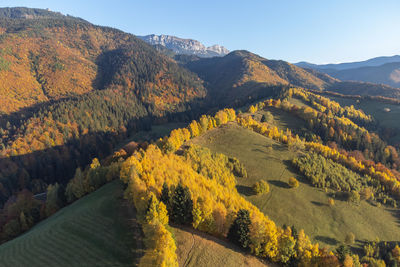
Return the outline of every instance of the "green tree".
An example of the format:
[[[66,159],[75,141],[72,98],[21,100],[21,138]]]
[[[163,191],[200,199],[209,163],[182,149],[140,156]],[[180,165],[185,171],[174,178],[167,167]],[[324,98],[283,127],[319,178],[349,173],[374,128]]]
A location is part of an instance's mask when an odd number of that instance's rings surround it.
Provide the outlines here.
[[[179,183],[174,192],[172,199],[171,207],[172,211],[172,218],[175,223],[182,224],[191,224],[193,220],[193,216],[192,212],[193,208],[193,202],[191,196],[191,194],[188,187],[184,187]]]
[[[70,203],[82,197],[86,192],[84,184],[84,176],[80,168],[77,168],[73,179],[71,179],[67,186],[66,191],[66,197],[68,202]]]
[[[47,189],[46,205],[45,212],[46,210],[46,215],[49,216],[55,213],[56,212],[65,205],[65,193],[63,187],[57,183],[53,185],[49,185]]]
[[[345,256],[350,254],[350,250],[348,246],[342,244],[341,246],[340,244],[340,246],[336,248],[336,252],[337,256],[341,263],[342,262],[346,259],[345,258],[347,257]]]
[[[169,210],[170,212],[170,206],[171,208],[170,201],[170,191],[168,185],[164,181],[162,188],[160,200],[162,202],[166,205],[168,211]]]
[[[266,122],[266,116],[263,114],[261,118],[261,122],[264,123],[262,122]]]
[[[250,240],[250,229],[249,227],[251,223],[249,211],[244,209],[240,209],[242,210],[239,210],[236,217],[229,230],[227,238],[233,243],[236,244],[246,250],[248,250],[251,241]]]

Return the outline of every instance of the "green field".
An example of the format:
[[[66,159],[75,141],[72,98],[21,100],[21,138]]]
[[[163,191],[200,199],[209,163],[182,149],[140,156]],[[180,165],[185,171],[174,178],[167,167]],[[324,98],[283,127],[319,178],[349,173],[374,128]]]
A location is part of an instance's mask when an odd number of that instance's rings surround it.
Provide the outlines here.
[[[205,146],[214,151],[238,158],[245,166],[249,175],[247,179],[239,178],[237,188],[244,196],[279,225],[293,225],[298,229],[303,228],[312,239],[326,246],[335,246],[344,241],[346,234],[350,232],[354,233],[357,240],[375,240],[378,236],[379,240],[400,240],[400,230],[398,221],[393,214],[396,210],[375,207],[363,201],[358,205],[336,200],[333,207],[328,206],[328,196],[326,192],[311,186],[291,168],[290,160],[297,154],[288,150],[286,146],[254,132],[232,123],[210,131],[192,141],[193,143]],[[270,193],[263,195],[254,195],[250,187],[261,178],[269,182],[271,189]],[[300,181],[300,187],[295,189],[287,188],[288,178],[294,176]]]
[[[95,192],[71,204],[37,225],[25,234],[0,246],[0,267],[36,267],[50,266],[54,267],[61,266],[132,266],[137,263],[142,253],[141,230],[135,223],[133,213],[122,198],[123,186],[120,181],[115,181],[104,186]]]
[[[184,229],[172,227],[173,234],[176,241],[179,266],[191,267],[206,266],[228,266],[232,267],[251,266],[272,266],[272,264],[267,265],[262,260],[250,255],[245,254],[238,248],[228,242],[192,229]]]

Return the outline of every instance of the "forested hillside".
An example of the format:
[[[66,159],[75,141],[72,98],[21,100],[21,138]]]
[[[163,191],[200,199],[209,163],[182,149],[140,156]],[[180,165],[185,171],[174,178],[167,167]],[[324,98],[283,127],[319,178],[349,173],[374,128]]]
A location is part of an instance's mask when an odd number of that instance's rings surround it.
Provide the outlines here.
[[[249,96],[255,99],[267,96],[272,95],[274,89],[285,87],[290,84],[292,85],[322,90],[335,80],[326,75],[327,78],[319,78],[301,68],[295,66],[283,61],[278,61],[268,60],[247,51],[235,51],[221,58],[202,59],[190,61],[185,65],[191,70],[196,73],[207,83],[206,85],[209,90],[209,95],[217,102],[225,104],[239,102],[243,99]]]
[[[185,69],[144,42],[132,35],[110,28],[96,26],[80,19],[43,10],[16,9],[1,9],[0,24],[0,55],[0,206],[1,206],[15,193],[27,189],[35,194],[44,192],[49,184],[57,182],[65,185],[72,177],[77,167],[85,167],[93,157],[103,158],[111,153],[114,147],[132,131],[149,128],[154,121],[168,121],[169,119],[190,117],[198,105],[199,100],[205,97],[206,91],[197,75]]]
[[[204,96],[205,92],[197,77],[180,67],[167,57],[161,55],[148,45],[134,36],[115,29],[95,26],[82,20],[62,16],[55,18],[48,17],[31,19],[11,19],[0,17],[1,41],[0,75],[1,85],[0,89],[2,113],[10,113],[35,104],[57,99],[84,94],[94,90],[105,89],[112,87],[122,87],[126,90],[135,92],[142,102],[156,104],[160,110],[166,110],[182,101],[188,101],[196,97]]]

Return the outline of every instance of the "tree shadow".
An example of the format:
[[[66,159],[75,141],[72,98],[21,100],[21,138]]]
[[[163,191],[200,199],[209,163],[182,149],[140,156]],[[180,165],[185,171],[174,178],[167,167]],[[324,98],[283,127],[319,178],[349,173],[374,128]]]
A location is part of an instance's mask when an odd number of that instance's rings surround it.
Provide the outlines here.
[[[325,206],[327,206],[327,204],[316,201],[311,201],[311,203],[315,205],[320,207]]]
[[[315,236],[315,239],[321,242],[323,242],[330,245],[335,246],[339,244],[340,242],[334,238],[329,237],[325,236],[317,235],[319,236]]]
[[[268,184],[269,183],[275,186],[282,188],[288,189],[290,188],[288,184],[285,182],[278,180],[268,180]]]
[[[237,185],[236,188],[239,193],[246,196],[250,196],[255,194],[253,189],[250,187],[249,186]]]
[[[299,174],[298,170],[294,167],[291,160],[284,160],[282,161],[287,168],[287,170],[293,173],[297,174],[295,178],[300,182],[307,184],[313,187],[313,185],[309,182],[310,181],[303,176],[304,175]]]

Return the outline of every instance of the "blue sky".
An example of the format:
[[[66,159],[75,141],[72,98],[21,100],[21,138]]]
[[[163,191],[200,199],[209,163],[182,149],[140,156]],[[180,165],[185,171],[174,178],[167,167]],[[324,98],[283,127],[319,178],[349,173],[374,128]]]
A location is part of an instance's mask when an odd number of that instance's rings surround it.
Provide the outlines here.
[[[280,0],[213,0],[187,1],[179,0],[111,0],[0,0],[0,6],[21,6],[47,8],[83,18],[95,24],[114,27],[134,34],[141,35],[154,33],[175,35],[179,37],[197,39],[206,45],[221,44],[230,50],[245,49],[270,59],[282,59],[290,62],[307,61],[315,63],[328,63],[357,61],[379,56],[400,54],[400,0],[334,0],[330,1],[318,0]]]

